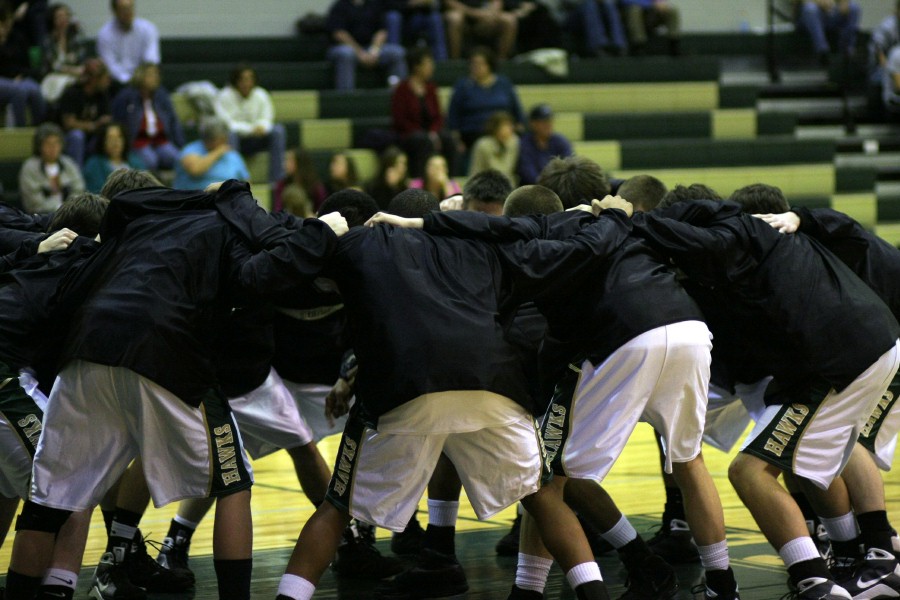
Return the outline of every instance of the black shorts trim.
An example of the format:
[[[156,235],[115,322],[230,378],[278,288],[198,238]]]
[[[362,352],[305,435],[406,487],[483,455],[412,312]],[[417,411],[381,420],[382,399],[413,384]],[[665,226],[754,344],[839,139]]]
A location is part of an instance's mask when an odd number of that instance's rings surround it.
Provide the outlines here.
[[[565,445],[572,429],[572,408],[574,397],[581,375],[581,368],[571,363],[556,385],[549,405],[540,429],[540,436],[542,443],[542,450],[545,454],[544,462],[548,464],[552,473],[561,476],[567,476],[563,462],[563,456]]]
[[[241,440],[238,427],[224,394],[217,391],[209,391],[202,399],[200,407],[203,412],[210,446],[210,474],[209,497],[225,496],[248,489],[254,484],[247,467],[246,456]]]
[[[35,402],[19,384],[18,375],[10,367],[0,362],[0,412],[16,433],[22,445],[28,452],[33,460],[42,429],[43,412]]]
[[[894,377],[878,404],[862,429],[859,436],[858,441],[862,446],[874,454],[876,453],[875,446],[879,431],[887,418],[895,408],[897,399],[900,394],[900,371]]]
[[[338,452],[333,469],[333,474],[326,493],[326,499],[338,509],[349,513],[352,494],[352,490],[356,472],[357,458],[363,443],[363,438],[367,425],[358,408],[358,401],[351,410],[342,435]]]
[[[779,410],[766,426],[747,445],[742,452],[755,456],[766,462],[774,465],[784,472],[794,472],[793,458],[799,441],[802,437],[805,430],[815,417],[821,403],[804,404],[799,402],[781,406]]]

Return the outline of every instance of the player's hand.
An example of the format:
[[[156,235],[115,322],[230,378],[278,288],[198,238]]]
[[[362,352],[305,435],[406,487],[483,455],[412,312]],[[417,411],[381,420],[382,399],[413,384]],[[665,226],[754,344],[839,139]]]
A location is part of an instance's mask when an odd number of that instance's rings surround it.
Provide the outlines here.
[[[463,206],[463,198],[461,194],[457,194],[440,202],[440,211],[462,210]]]
[[[799,228],[801,221],[799,215],[791,211],[779,214],[755,214],[753,216],[764,221],[781,233],[795,233]]]
[[[325,416],[327,419],[330,427],[334,427],[334,419],[342,417],[349,412],[350,403],[353,393],[351,386],[345,379],[339,378],[327,395],[325,402]]]
[[[623,210],[630,218],[633,214],[633,205],[626,200],[618,196],[607,195],[603,200],[592,200],[592,204],[595,214],[598,214],[604,210],[609,209],[616,209]]]
[[[377,224],[381,223],[403,228],[422,229],[425,221],[421,218],[406,218],[387,213],[378,212],[369,219],[365,224],[368,227],[373,227]]]
[[[348,232],[349,228],[345,218],[338,212],[334,212],[319,216],[319,219],[327,224],[332,229],[335,234],[339,237]]]
[[[42,253],[57,250],[65,250],[74,241],[77,236],[75,232],[67,228],[63,228],[47,237],[39,244],[37,252]]]
[[[216,193],[224,183],[224,181],[217,181],[219,182],[214,182],[208,185],[204,190],[205,193]]]
[[[566,208],[566,212],[577,211],[582,211],[596,214],[600,211],[595,211],[591,205],[585,204],[580,204],[567,209]]]

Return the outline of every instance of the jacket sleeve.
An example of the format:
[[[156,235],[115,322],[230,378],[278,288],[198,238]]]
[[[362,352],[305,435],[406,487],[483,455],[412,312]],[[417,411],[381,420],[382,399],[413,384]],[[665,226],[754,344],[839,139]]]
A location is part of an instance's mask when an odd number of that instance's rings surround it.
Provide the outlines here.
[[[797,207],[792,209],[801,219],[799,231],[815,239],[831,251],[859,275],[866,279],[863,273],[871,267],[867,262],[882,260],[891,264],[900,264],[900,250],[868,231],[858,222],[846,214],[828,208],[814,209]]]
[[[515,218],[491,216],[483,213],[468,211],[429,212],[424,218],[423,230],[432,235],[445,235],[499,243],[519,241],[526,241],[537,238],[564,239],[576,234],[584,226],[594,221],[595,217],[590,213],[579,211],[564,212],[546,216],[535,215]]]

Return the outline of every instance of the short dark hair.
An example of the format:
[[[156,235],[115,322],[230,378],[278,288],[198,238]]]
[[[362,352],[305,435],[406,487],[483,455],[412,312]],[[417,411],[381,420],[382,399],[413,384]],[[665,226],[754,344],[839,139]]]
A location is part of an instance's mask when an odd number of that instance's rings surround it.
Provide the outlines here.
[[[476,46],[469,52],[469,59],[470,59],[476,56],[480,56],[485,59],[492,73],[496,72],[498,64],[497,56],[492,49],[486,46]]]
[[[436,197],[431,193],[422,189],[406,189],[395,196],[388,205],[387,212],[396,215],[403,217],[414,218],[422,217],[426,214],[440,210],[440,203]]]
[[[428,46],[417,46],[407,51],[405,58],[408,70],[410,73],[418,66],[428,58],[433,58],[433,54]]]
[[[571,208],[582,203],[589,203],[593,199],[601,199],[610,193],[611,189],[608,177],[599,164],[585,157],[575,155],[563,158],[554,158],[543,169],[538,179],[537,183],[554,191],[559,197],[565,208]]]
[[[495,169],[488,169],[474,175],[466,181],[463,191],[463,198],[465,207],[472,201],[477,201],[485,203],[503,203],[512,191],[513,187],[509,178],[501,172]]]
[[[510,217],[538,214],[546,215],[564,211],[562,202],[557,194],[548,188],[540,185],[527,185],[518,188],[509,195],[504,203],[503,214]]]
[[[48,226],[49,234],[67,227],[79,235],[93,238],[98,235],[101,222],[109,204],[109,200],[99,195],[87,192],[82,192],[73,195],[66,200],[55,213]]]
[[[96,144],[95,154],[102,156],[106,156],[106,136],[109,129],[118,128],[122,136],[123,142],[123,159],[127,159],[130,149],[127,133],[123,125],[117,122],[114,121],[105,123],[98,128],[95,134]]]
[[[695,183],[688,186],[677,185],[665,195],[657,208],[665,208],[679,202],[698,200],[708,200],[721,201],[722,197],[713,189],[701,183]]]
[[[134,169],[116,169],[108,177],[99,195],[111,200],[120,193],[128,190],[156,187],[163,187],[163,185],[154,175],[147,171]]]
[[[39,156],[43,142],[50,137],[58,137],[60,142],[64,142],[64,133],[60,126],[51,122],[45,122],[38,126],[35,131],[33,138],[33,144],[32,151],[34,156]]]
[[[338,212],[346,219],[348,227],[356,227],[364,225],[378,210],[378,206],[375,200],[367,193],[354,189],[348,188],[335,192],[326,199],[319,209],[318,216],[333,212]]]
[[[749,185],[739,189],[732,193],[730,200],[739,204],[743,212],[751,214],[782,213],[789,211],[790,207],[781,189],[767,184],[758,183]]]
[[[618,188],[617,195],[632,203],[634,210],[646,212],[651,210],[656,207],[667,193],[667,189],[664,183],[652,175],[644,174],[633,176],[622,183]]]
[[[236,87],[237,83],[241,76],[245,71],[249,71],[252,73],[254,80],[254,84],[258,83],[258,76],[256,71],[248,62],[240,62],[231,70],[229,78],[229,82],[232,87]]]

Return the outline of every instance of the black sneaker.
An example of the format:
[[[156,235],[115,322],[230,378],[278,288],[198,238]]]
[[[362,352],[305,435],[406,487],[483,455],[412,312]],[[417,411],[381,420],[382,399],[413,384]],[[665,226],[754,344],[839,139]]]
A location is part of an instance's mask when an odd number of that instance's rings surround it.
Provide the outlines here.
[[[544,600],[544,594],[533,590],[526,590],[514,585],[513,586],[506,600]]]
[[[420,555],[416,565],[398,574],[392,581],[380,586],[376,592],[376,598],[383,600],[398,600],[452,596],[464,593],[469,588],[465,574],[460,564],[455,556],[441,553],[425,548]]]
[[[174,540],[166,536],[161,544],[156,561],[163,567],[173,571],[186,571],[192,573],[188,565],[190,542],[185,541],[183,538]]]
[[[372,542],[361,536],[354,522],[345,530],[343,542],[337,551],[335,559],[332,563],[332,568],[338,576],[355,579],[386,579],[403,571],[403,563],[398,558],[383,556]]]
[[[401,556],[414,556],[419,554],[422,550],[425,533],[417,519],[412,519],[404,531],[399,533],[393,533],[391,541],[391,551],[395,554]]]
[[[146,600],[146,591],[130,582],[125,565],[126,547],[117,547],[111,552],[107,552],[103,554],[92,578],[90,590],[88,595],[96,600]]]
[[[704,600],[740,600],[738,586],[733,571],[730,567],[725,570],[715,570],[707,571],[705,581],[700,585],[695,587],[692,591],[696,594],[703,593]]]
[[[817,524],[812,520],[806,520],[807,529],[811,538],[815,544],[818,550],[820,555],[827,565],[833,564],[834,558],[831,542],[824,527],[821,523]]]
[[[496,553],[501,556],[517,556],[519,549],[519,541],[522,515],[517,515],[514,520],[510,531],[499,540],[495,547]]]
[[[621,596],[619,600],[667,600],[676,596],[678,592],[678,580],[674,569],[659,556],[650,554],[639,567],[628,572],[626,584],[627,591]]]
[[[160,593],[175,593],[187,591],[194,585],[194,575],[190,570],[180,569],[170,569],[162,566],[157,561],[150,557],[147,551],[147,543],[138,529],[125,565],[129,578],[134,585],[144,588],[147,592]]]
[[[661,557],[670,565],[696,562],[700,560],[699,552],[692,538],[689,527],[685,521],[678,519],[672,519],[667,523],[646,543],[654,553]]]
[[[892,529],[891,541],[892,545],[892,549],[893,553],[898,560],[900,560],[900,537],[895,530]]]
[[[800,581],[796,584],[796,588],[781,597],[781,600],[854,600],[848,591],[831,580],[819,577],[811,577]]]
[[[894,598],[900,598],[900,564],[891,552],[876,548],[871,548],[852,574],[848,577],[835,580],[855,599]]]

